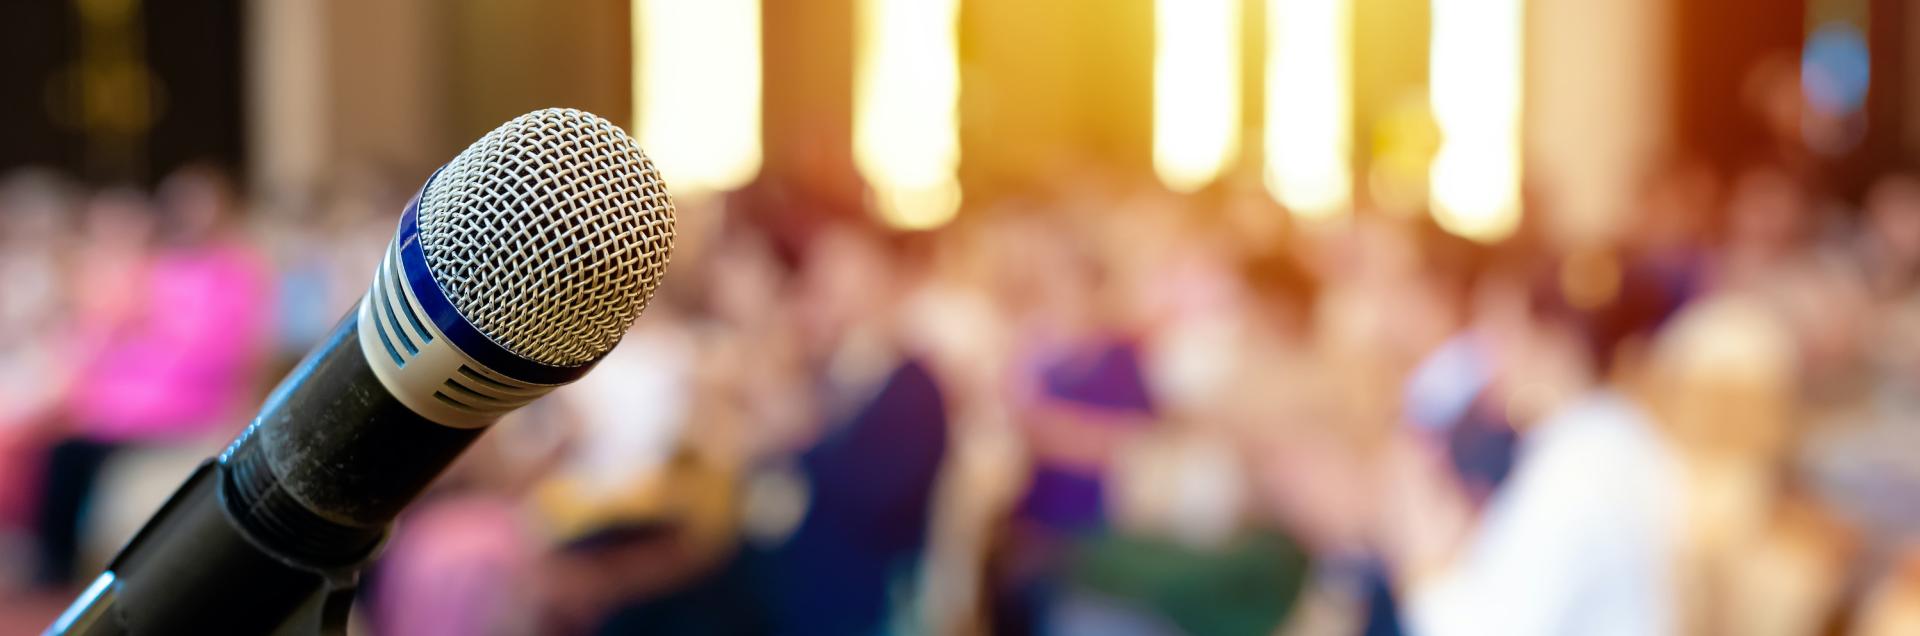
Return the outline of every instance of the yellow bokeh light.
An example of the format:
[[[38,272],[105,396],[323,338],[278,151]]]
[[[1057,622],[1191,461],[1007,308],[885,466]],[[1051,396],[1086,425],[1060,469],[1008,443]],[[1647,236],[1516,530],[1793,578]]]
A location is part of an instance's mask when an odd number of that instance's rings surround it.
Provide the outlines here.
[[[679,196],[691,196],[741,187],[756,177],[762,162],[761,131],[762,75],[760,0],[637,0],[633,3],[632,24],[635,56],[633,84],[637,138]]]
[[[1307,218],[1327,218],[1346,214],[1352,207],[1351,136],[1351,0],[1269,0],[1265,130],[1266,184],[1273,198],[1295,214]]]
[[[856,166],[874,191],[878,215],[888,225],[902,229],[927,229],[945,224],[957,214],[961,199],[956,173],[959,160],[957,105],[959,82],[956,35],[959,0],[861,0],[859,7],[854,116],[854,150]]]
[[[1196,190],[1217,179],[1238,151],[1241,123],[1241,0],[1156,0],[1153,155],[1156,172],[1167,187],[1184,192]]]
[[[1430,194],[1433,216],[1441,227],[1460,236],[1483,242],[1497,241],[1511,235],[1518,227],[1520,214],[1522,67],[1524,0],[1433,0],[1430,97],[1442,142],[1430,171]]]

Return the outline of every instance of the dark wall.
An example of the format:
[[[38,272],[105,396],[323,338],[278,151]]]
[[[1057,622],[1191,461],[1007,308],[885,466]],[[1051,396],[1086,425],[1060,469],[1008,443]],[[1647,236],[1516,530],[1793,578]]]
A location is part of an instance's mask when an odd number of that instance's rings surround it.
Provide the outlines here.
[[[211,162],[238,173],[244,169],[245,130],[243,17],[241,0],[169,0],[149,5],[147,59],[165,84],[166,105],[151,132],[149,164],[160,175],[187,162]]]
[[[1751,105],[1749,81],[1756,65],[1769,58],[1797,66],[1807,27],[1805,0],[1699,0],[1675,3],[1678,50],[1675,94],[1679,140],[1685,147],[1731,171],[1763,161],[1777,160],[1781,150],[1770,146],[1770,138]],[[1803,160],[1801,168],[1828,194],[1854,199],[1888,169],[1912,163],[1912,151],[1903,145],[1902,132],[1912,126],[1911,57],[1904,51],[1911,41],[1913,5],[1905,0],[1867,0],[1871,19],[1867,35],[1872,58],[1872,82],[1865,106],[1864,129],[1857,143],[1840,156],[1819,156]]]
[[[1867,104],[1868,130],[1858,162],[1874,168],[1900,167],[1911,170],[1917,167],[1914,160],[1919,148],[1909,147],[1902,134],[1920,123],[1911,118],[1920,113],[1920,104],[1914,104],[1913,73],[1920,70],[1913,67],[1914,57],[1909,52],[1909,47],[1920,46],[1920,33],[1913,32],[1915,12],[1920,10],[1920,5],[1904,0],[1871,0],[1871,10],[1873,17],[1868,34],[1873,76]]]
[[[71,55],[75,31],[68,3],[58,2],[0,2],[0,88],[0,142],[0,171],[34,163],[76,167],[80,157],[78,136],[72,130],[55,124],[50,113],[47,94],[56,72]]]
[[[123,3],[13,2],[0,5],[0,100],[0,171],[27,165],[51,165],[93,182],[151,183],[182,164],[205,161],[236,170],[242,167],[243,138],[241,0],[178,0],[150,4],[129,0]]]
[[[1697,0],[1674,3],[1677,46],[1674,99],[1678,134],[1683,145],[1727,168],[1734,168],[1767,151],[1768,132],[1748,101],[1746,85],[1755,66],[1770,56],[1783,56],[1788,60],[1797,60],[1804,34],[1804,0]]]
[[[452,153],[511,118],[541,108],[565,106],[594,112],[622,126],[632,125],[630,19],[628,0],[586,0],[564,3],[529,2],[522,0],[454,0],[443,3],[443,19],[447,26],[448,48],[440,55],[446,62],[444,79],[448,91],[445,116],[454,142]]]

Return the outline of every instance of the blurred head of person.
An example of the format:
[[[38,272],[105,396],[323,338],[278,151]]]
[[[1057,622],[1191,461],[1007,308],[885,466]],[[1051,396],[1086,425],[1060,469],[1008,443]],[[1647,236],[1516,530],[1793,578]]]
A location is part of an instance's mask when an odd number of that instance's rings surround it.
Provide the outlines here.
[[[0,342],[33,337],[36,332],[25,331],[26,327],[44,324],[56,311],[65,294],[58,280],[61,251],[69,229],[66,223],[71,196],[69,186],[55,174],[28,169],[11,175],[0,183],[0,326]]]
[[[1744,171],[1733,183],[1728,197],[1725,236],[1725,245],[1734,259],[1751,263],[1735,263],[1736,267],[1746,264],[1765,265],[1783,258],[1804,244],[1809,228],[1809,194],[1804,185],[1785,169],[1763,165]]]
[[[1777,52],[1755,64],[1747,74],[1743,88],[1745,103],[1778,144],[1796,144],[1800,141],[1805,103],[1802,92],[1799,60],[1789,53]]]
[[[74,200],[75,193],[71,185],[55,173],[32,169],[16,171],[0,181],[0,245],[6,245],[8,252],[50,250],[67,230],[68,211]]]
[[[764,236],[753,232],[736,232],[714,241],[705,258],[695,259],[706,282],[704,303],[706,310],[725,323],[736,326],[757,325],[774,316],[781,300],[784,273]]]
[[[370,167],[365,165],[351,165],[341,170],[340,175],[318,200],[319,217],[311,222],[335,231],[353,228],[372,223],[382,226],[390,233],[393,225],[394,204],[404,201],[404,197],[411,196],[410,192],[400,192],[393,188]]]
[[[1878,179],[1868,191],[1865,202],[1866,257],[1872,260],[1870,266],[1876,291],[1887,294],[1911,288],[1916,269],[1920,269],[1920,178],[1910,173],[1896,173]]]
[[[1258,322],[1271,328],[1278,335],[1292,343],[1304,343],[1310,334],[1311,322],[1322,285],[1305,266],[1289,254],[1275,251],[1248,259],[1242,266],[1241,277],[1247,288],[1250,311]]]
[[[998,392],[1002,389],[1010,348],[1009,335],[998,309],[984,291],[946,271],[914,290],[900,306],[902,321],[900,334],[908,349],[923,355],[952,397],[963,403],[962,408],[979,407],[975,414],[994,420],[999,408]]]
[[[1707,222],[1715,216],[1722,193],[1722,183],[1711,163],[1694,157],[1680,156],[1662,162],[1645,176],[1635,225],[1632,229],[1631,242],[1642,249],[1657,254],[1698,248]]]
[[[206,165],[191,165],[175,172],[162,181],[156,191],[156,201],[163,219],[162,226],[165,240],[174,245],[190,246],[218,239],[229,230],[237,215],[237,196],[233,185],[224,172]]]
[[[1873,295],[1863,271],[1852,263],[1832,259],[1804,259],[1795,266],[1766,277],[1759,290],[1792,333],[1798,356],[1796,361],[1803,395],[1810,408],[1842,405],[1861,396],[1869,384],[1861,380],[1869,368],[1870,350],[1879,345],[1875,338],[1882,317],[1876,310]]]
[[[1867,354],[1875,369],[1883,374],[1880,379],[1887,383],[1881,388],[1899,392],[1894,394],[1920,398],[1920,299],[1909,299],[1908,301],[1890,305],[1880,313],[1881,329],[1875,346]]]
[[[1680,282],[1669,279],[1657,266],[1627,261],[1618,249],[1603,247],[1571,250],[1536,275],[1530,301],[1535,322],[1551,331],[1556,330],[1574,339],[1587,376],[1596,381],[1628,381],[1643,370],[1651,338],[1688,302],[1690,289]]]
[[[829,354],[857,329],[873,326],[890,317],[889,304],[896,297],[897,267],[882,239],[869,229],[849,224],[837,224],[824,229],[809,245],[798,275],[794,308],[806,347],[817,355]]]
[[[75,278],[74,295],[79,314],[88,318],[110,322],[128,317],[138,308],[144,282],[144,266],[149,256],[157,221],[144,196],[132,188],[116,187],[102,190],[90,197],[84,211],[82,234],[84,257],[77,259],[72,274]]]
[[[1655,344],[1651,390],[1657,397],[1654,411],[1673,438],[1685,479],[1684,510],[1679,537],[1682,612],[1690,633],[1817,633],[1836,610],[1853,541],[1850,531],[1820,505],[1793,490],[1787,463],[1796,445],[1801,364],[1791,328],[1762,301],[1730,294],[1703,299],[1683,312]]]
[[[89,246],[113,250],[141,250],[147,246],[156,228],[157,220],[146,199],[139,191],[125,187],[113,187],[100,190],[87,200],[83,218],[83,236]]]
[[[1651,356],[1648,388],[1656,411],[1685,455],[1711,461],[1770,467],[1783,459],[1789,450],[1796,410],[1798,355],[1790,329],[1761,302],[1739,296],[1722,296],[1703,300],[1685,309],[1657,339]]]
[[[1039,218],[1030,215],[996,219],[986,232],[987,236],[981,243],[991,254],[992,285],[1002,305],[1016,318],[1029,326],[1070,334],[1098,330],[1106,320],[1101,302],[1109,276],[1092,246],[1063,219]],[[1014,214],[1033,211],[1015,209]]]
[[[1313,349],[1326,364],[1328,421],[1359,439],[1376,440],[1391,429],[1400,404],[1379,399],[1411,369],[1414,361],[1454,328],[1449,314],[1416,307],[1437,296],[1423,293],[1414,281],[1418,267],[1418,246],[1404,226],[1364,218],[1343,229],[1317,238],[1315,262],[1328,284],[1313,311]],[[1420,342],[1420,351],[1408,351],[1407,341]]]
[[[57,229],[60,219],[79,192],[71,181],[58,172],[44,168],[27,167],[0,174],[0,224],[0,230],[15,232],[37,227],[47,230]]]

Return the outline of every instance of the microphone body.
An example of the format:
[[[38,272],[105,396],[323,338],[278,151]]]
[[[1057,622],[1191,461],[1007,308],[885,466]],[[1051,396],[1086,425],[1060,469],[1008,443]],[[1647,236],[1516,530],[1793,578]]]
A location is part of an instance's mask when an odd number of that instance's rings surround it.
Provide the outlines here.
[[[46,633],[50,634],[341,633],[358,572],[375,557],[392,523],[492,422],[588,372],[615,344],[650,297],[667,260],[672,238],[672,206],[651,164],[623,132],[593,114],[550,109],[525,115],[491,132],[435,174],[407,206],[366,295],[269,396],[255,419],[222,453],[201,466]]]

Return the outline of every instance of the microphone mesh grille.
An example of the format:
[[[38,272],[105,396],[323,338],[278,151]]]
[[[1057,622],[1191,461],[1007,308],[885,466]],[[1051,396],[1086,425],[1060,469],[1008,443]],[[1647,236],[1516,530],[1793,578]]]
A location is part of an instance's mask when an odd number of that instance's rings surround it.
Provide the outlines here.
[[[493,130],[460,153],[428,184],[418,209],[419,237],[430,272],[460,315],[508,351],[548,365],[575,366],[595,360],[613,348],[651,298],[668,263],[674,236],[674,206],[656,169],[629,135],[602,117],[571,109],[546,109],[523,115]]]

